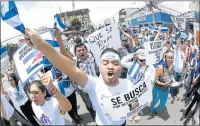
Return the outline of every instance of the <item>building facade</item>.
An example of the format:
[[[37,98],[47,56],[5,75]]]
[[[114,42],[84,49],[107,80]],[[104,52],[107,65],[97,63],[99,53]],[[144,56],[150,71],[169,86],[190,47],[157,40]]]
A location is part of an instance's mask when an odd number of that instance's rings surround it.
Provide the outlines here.
[[[132,16],[130,15],[132,14],[138,10],[138,8],[124,8],[120,10],[119,11],[119,26],[124,26],[128,27],[131,23]]]
[[[81,30],[84,30],[82,31],[90,29],[91,25],[92,26],[89,14],[89,11],[90,13],[89,9],[80,9],[78,10],[64,12],[59,15],[62,22],[64,22],[65,25],[69,26],[71,21],[75,18],[78,18],[82,25]]]

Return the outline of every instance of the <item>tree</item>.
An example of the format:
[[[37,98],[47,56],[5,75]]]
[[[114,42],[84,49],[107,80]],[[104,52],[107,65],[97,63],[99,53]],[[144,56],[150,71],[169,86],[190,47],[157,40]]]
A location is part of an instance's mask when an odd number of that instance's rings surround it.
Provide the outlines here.
[[[81,23],[78,18],[74,18],[70,23],[72,28],[75,30],[80,30],[81,26]]]
[[[18,48],[18,44],[8,43],[6,44],[8,53],[8,55],[11,62],[13,60],[13,56],[15,52],[16,52]]]

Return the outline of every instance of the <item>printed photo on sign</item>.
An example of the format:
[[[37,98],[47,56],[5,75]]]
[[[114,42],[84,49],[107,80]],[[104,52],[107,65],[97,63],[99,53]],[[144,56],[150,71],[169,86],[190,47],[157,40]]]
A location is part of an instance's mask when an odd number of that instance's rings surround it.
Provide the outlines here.
[[[102,108],[103,111],[108,120],[114,121],[118,121],[127,119],[127,118],[131,117],[136,114],[140,111],[145,107],[151,103],[152,99],[152,90],[151,81],[148,79],[146,79],[143,81],[138,82],[138,84],[133,86],[131,90],[122,94],[106,98],[101,100]]]
[[[91,49],[91,53],[92,51],[95,58],[97,64],[99,64],[100,60],[100,56],[103,51],[107,48],[113,48],[117,50],[117,49],[121,47],[120,37],[119,32],[117,25],[113,24],[109,25],[91,34],[87,37],[87,42],[88,40]]]

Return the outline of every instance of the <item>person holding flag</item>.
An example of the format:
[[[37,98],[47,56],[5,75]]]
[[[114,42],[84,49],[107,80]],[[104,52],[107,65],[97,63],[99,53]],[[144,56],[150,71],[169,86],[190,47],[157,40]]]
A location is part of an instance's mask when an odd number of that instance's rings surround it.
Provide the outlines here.
[[[113,96],[118,94],[123,93],[131,89],[133,85],[131,81],[129,80],[119,79],[122,67],[120,63],[120,58],[118,53],[115,49],[108,48],[103,51],[101,55],[101,61],[99,67],[100,73],[100,77],[96,78],[88,75],[86,74],[75,66],[72,61],[58,52],[50,45],[43,40],[39,35],[28,29],[26,29],[25,35],[24,37],[26,41],[27,44],[40,50],[48,59],[53,65],[67,75],[78,84],[79,84],[82,89],[89,94],[89,96],[96,111],[96,121],[97,125],[123,125],[127,124],[125,119],[116,121],[110,120],[107,117],[104,113],[103,109],[100,104],[102,96],[107,96],[105,97]]]

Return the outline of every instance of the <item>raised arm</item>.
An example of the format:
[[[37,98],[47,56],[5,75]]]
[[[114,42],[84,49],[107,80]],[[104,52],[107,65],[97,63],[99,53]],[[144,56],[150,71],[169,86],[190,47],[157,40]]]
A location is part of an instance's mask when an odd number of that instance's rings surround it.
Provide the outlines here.
[[[54,33],[54,36],[56,39],[60,47],[60,50],[61,54],[62,54],[68,58],[72,60],[72,56],[66,51],[64,44],[62,40],[61,33],[60,29],[56,27],[54,30],[53,35]]]
[[[25,32],[25,39],[27,44],[35,48],[36,48],[41,51],[43,55],[47,57],[50,62],[57,68],[63,72],[63,73],[67,75],[73,80],[77,83],[83,88],[84,88],[88,80],[88,76],[73,64],[72,60],[71,60],[55,50],[51,45],[46,42],[36,33],[28,29],[26,29]]]
[[[56,95],[56,100],[58,101],[58,105],[59,109],[63,111],[63,112],[70,111],[72,107],[71,104],[67,98],[60,92],[58,90],[53,84],[51,77],[47,75],[43,75],[41,78],[42,83],[45,85],[52,94]]]
[[[121,63],[122,66],[128,69],[130,68],[133,62],[129,60],[131,60],[131,59],[136,57],[136,54],[131,53],[126,56],[122,58]]]

